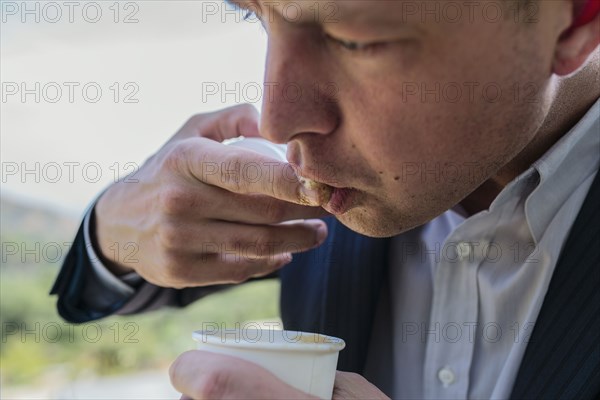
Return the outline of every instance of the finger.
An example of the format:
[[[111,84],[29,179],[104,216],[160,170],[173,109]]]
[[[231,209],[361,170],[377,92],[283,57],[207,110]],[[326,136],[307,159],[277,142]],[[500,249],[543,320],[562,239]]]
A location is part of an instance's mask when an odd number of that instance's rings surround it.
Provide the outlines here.
[[[175,136],[179,139],[194,137],[205,137],[220,142],[226,139],[242,136],[251,137],[260,137],[258,126],[259,122],[259,114],[255,107],[249,104],[243,104],[210,113],[198,114],[191,117],[178,132]]]
[[[256,108],[249,104],[241,104],[216,113],[214,117],[217,118],[217,123],[211,138],[220,142],[226,139],[234,138],[239,136],[254,137],[260,137],[259,130],[259,114]]]
[[[178,143],[171,157],[180,158],[182,168],[187,168],[187,173],[196,180],[239,194],[261,194],[297,204],[319,206],[326,203],[329,199],[326,191],[315,188],[307,187],[302,184],[289,163],[279,161],[246,149],[235,147],[226,146],[213,141],[200,139],[196,140],[190,139]]]
[[[246,281],[254,276],[271,274],[293,261],[291,254],[280,254],[264,258],[250,258],[228,253],[210,254],[194,254],[178,252],[169,255],[162,274],[159,281],[150,276],[145,279],[154,284],[180,289],[188,287],[199,287],[211,285],[219,285],[238,284]]]
[[[309,206],[305,206],[284,201],[271,197],[260,195],[241,195],[228,192],[228,197],[222,196],[223,203],[219,209],[215,207],[212,213],[214,219],[232,222],[241,222],[249,224],[276,224],[288,221],[292,221],[321,218],[330,215],[327,211],[320,207]],[[219,188],[215,189],[224,190]]]
[[[214,221],[207,224],[182,224],[178,226],[167,226],[159,233],[162,246],[192,253],[203,254],[232,254],[252,260],[287,253],[299,253],[321,245],[327,237],[327,226],[322,220],[307,220],[276,225],[252,225],[220,221]],[[193,238],[199,238],[203,240],[189,240]]]
[[[262,270],[252,275],[251,275],[249,279],[254,279],[263,278],[273,274],[278,270],[281,268],[281,267],[280,267],[270,271],[264,271]],[[291,263],[292,258],[291,254],[289,255],[290,259],[290,261]],[[290,263],[288,263],[285,263],[282,267],[286,265]],[[273,278],[275,277],[277,276],[273,276]]]
[[[356,373],[337,371],[332,399],[334,400],[355,399],[360,400],[364,399],[383,400],[389,400],[388,396],[362,376]]]
[[[292,253],[286,253],[262,258],[250,258],[252,257],[242,258],[238,255],[228,254],[213,255],[219,260],[220,264],[219,273],[217,279],[228,283],[241,283],[253,278],[262,277],[273,274],[277,271],[290,263],[293,259]],[[231,277],[234,276],[233,282]],[[236,273],[239,276],[235,277]]]
[[[187,200],[180,199],[173,201],[169,211],[175,216],[185,215],[186,220],[203,220],[209,215],[211,219],[252,224],[275,224],[287,221],[325,217],[329,214],[322,207],[305,206],[283,201],[275,198],[262,195],[244,195],[233,193],[219,187],[208,185],[201,185],[195,184],[190,184],[183,191]]]
[[[296,399],[313,397],[294,388],[280,380],[271,373],[260,366],[242,359],[226,355],[218,354],[198,350],[194,350],[181,354],[171,366],[169,372],[171,383],[175,389],[195,399],[247,398],[252,399]]]
[[[173,223],[187,222],[200,223],[204,222],[208,219],[253,224],[275,224],[288,221],[300,220],[324,217],[330,215],[321,207],[299,205],[262,195],[243,195],[227,191],[218,187],[201,183],[194,178],[193,182],[182,180],[172,187],[164,190],[159,199],[160,212]]]

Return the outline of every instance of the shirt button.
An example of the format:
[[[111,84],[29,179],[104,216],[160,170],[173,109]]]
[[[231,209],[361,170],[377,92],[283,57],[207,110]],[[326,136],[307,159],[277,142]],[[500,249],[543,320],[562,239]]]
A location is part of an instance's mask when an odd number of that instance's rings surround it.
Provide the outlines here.
[[[445,366],[447,367],[441,368],[438,372],[438,378],[443,385],[445,387],[447,387],[456,381],[456,377],[454,373],[450,368],[450,367]]]
[[[471,253],[471,245],[467,242],[459,242],[457,245],[458,256],[460,260],[464,260],[463,261],[468,259]]]

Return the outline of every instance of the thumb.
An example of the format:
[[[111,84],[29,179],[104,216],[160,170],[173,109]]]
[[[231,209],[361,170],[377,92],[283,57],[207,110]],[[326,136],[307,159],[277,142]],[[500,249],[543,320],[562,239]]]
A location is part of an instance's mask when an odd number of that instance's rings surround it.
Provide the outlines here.
[[[259,137],[259,114],[255,107],[249,104],[243,104],[209,113],[199,114],[192,116],[176,134],[171,140],[172,141],[196,137],[202,137],[221,142],[224,140],[234,138],[241,136],[252,137]]]
[[[298,390],[275,377],[272,373],[257,365],[245,360],[226,355],[197,350],[192,350],[180,355],[172,365],[169,371],[172,386],[179,392],[184,394],[183,400],[189,397],[195,399],[265,399],[275,400],[312,399],[317,400],[312,396]]]
[[[260,137],[259,128],[259,114],[256,108],[249,104],[242,104],[223,110],[215,115],[221,123],[216,123],[214,134],[218,137],[214,138],[220,141],[241,136],[250,137]]]
[[[259,122],[260,116],[257,110],[252,106],[248,106],[251,108],[246,111],[241,112],[237,120],[238,126],[237,131],[241,134],[237,136],[254,137],[261,137],[259,130]]]

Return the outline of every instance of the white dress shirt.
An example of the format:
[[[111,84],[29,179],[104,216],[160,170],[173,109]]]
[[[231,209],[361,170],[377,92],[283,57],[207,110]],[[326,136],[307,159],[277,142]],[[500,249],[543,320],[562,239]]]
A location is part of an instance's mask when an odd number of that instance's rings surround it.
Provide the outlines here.
[[[399,399],[504,399],[509,397],[523,356],[560,253],[600,164],[600,102],[596,102],[581,121],[526,171],[504,188],[488,209],[466,219],[452,209],[420,228],[395,238],[392,247],[388,294],[382,297],[380,307],[374,326],[365,376],[392,397]]]

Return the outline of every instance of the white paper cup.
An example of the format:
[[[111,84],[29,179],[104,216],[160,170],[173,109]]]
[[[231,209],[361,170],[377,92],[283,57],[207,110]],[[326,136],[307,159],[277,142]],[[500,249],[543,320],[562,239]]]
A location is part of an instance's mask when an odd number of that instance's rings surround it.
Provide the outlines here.
[[[341,339],[329,336],[311,333],[270,329],[237,329],[235,330],[216,330],[194,331],[192,337],[197,343],[197,349],[241,358],[259,365],[268,370],[281,380],[302,391],[322,399],[331,399],[334,384],[339,351],[345,347],[345,342]]]
[[[287,162],[286,153],[287,149],[287,145],[283,144],[276,144],[261,138],[249,138],[242,136],[240,137],[223,141],[222,143],[226,145],[240,147],[254,151],[258,153],[278,159],[280,161]]]

